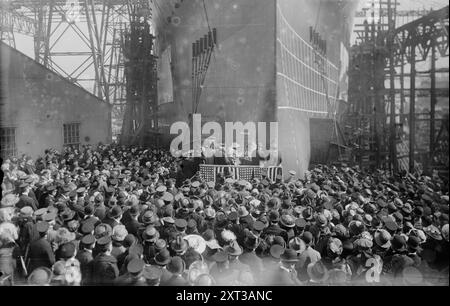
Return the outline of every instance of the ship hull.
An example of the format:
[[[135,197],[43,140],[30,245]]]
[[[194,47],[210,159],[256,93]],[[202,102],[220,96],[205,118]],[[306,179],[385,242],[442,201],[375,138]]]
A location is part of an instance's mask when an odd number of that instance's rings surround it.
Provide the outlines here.
[[[168,144],[175,135],[170,135],[169,128],[172,123],[179,121],[187,122],[194,111],[202,115],[202,121],[231,122],[278,122],[278,147],[284,168],[296,170],[300,174],[307,170],[311,157],[310,118],[333,118],[338,101],[346,99],[346,69],[353,12],[356,8],[356,1],[312,0],[185,0],[175,7],[176,1],[157,0],[153,9],[160,71],[158,90],[160,99],[160,126]],[[197,87],[193,78],[192,43],[205,35],[212,28],[217,28],[217,46],[211,57],[198,101],[193,94]],[[310,26],[326,44],[326,51],[310,41]]]

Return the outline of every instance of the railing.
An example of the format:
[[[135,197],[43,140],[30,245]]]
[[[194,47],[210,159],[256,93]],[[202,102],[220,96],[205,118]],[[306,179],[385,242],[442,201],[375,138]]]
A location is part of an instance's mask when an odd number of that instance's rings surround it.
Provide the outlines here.
[[[267,178],[271,181],[275,181],[276,177],[283,174],[282,167],[273,166],[269,167],[249,166],[218,165],[200,164],[200,175],[202,179],[208,182],[216,182],[217,177],[219,173],[223,173],[226,175],[231,175],[232,178],[236,180],[245,180],[249,181],[255,178],[261,179],[265,173]]]

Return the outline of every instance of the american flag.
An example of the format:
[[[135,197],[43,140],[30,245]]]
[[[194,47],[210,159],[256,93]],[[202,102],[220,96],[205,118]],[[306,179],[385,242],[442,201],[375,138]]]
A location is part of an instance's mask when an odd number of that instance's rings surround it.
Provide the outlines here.
[[[200,167],[200,175],[202,179],[208,182],[216,182],[217,175],[220,173],[224,173],[231,176],[234,180],[245,180],[250,181],[255,178],[261,179],[264,173],[270,181],[275,181],[277,175],[282,175],[282,167],[265,167],[263,168],[255,166],[235,166],[217,165],[213,165],[201,164]]]

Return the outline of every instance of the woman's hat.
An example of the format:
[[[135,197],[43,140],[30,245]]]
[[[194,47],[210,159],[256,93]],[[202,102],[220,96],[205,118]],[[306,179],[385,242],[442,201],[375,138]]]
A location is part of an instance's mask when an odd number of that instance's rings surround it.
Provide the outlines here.
[[[391,244],[391,242],[390,242],[392,238],[391,234],[387,231],[383,229],[380,229],[375,232],[374,237],[375,243],[380,247],[384,249],[386,249],[390,248]]]
[[[128,234],[128,232],[125,227],[126,226],[119,224],[121,225],[117,225],[113,228],[112,235],[112,239],[118,242],[122,242]]]
[[[290,228],[296,227],[295,226],[295,220],[292,216],[287,214],[283,214],[280,219],[280,223],[284,226]]]
[[[197,253],[201,254],[205,251],[206,247],[206,242],[203,237],[193,234],[192,235],[188,235],[182,238],[185,239],[188,243],[189,247],[193,248]]]
[[[432,225],[431,225],[424,228],[423,229],[423,230],[425,233],[426,234],[433,239],[438,240],[438,241],[442,240],[442,236],[439,229],[436,226]]]
[[[39,267],[32,271],[27,280],[28,284],[30,285],[34,285],[41,286],[50,284],[52,277],[52,271],[49,269],[45,267]]]

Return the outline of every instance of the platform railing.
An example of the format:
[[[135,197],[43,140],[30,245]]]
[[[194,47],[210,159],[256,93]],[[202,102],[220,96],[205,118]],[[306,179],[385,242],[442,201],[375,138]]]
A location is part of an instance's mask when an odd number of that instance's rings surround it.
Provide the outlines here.
[[[208,182],[216,182],[217,177],[219,173],[223,173],[230,176],[236,180],[245,180],[249,181],[255,178],[261,179],[265,175],[271,182],[275,181],[278,175],[283,175],[283,171],[281,166],[272,166],[268,167],[252,166],[248,165],[244,166],[224,165],[218,165],[200,164],[200,175],[202,179]]]

